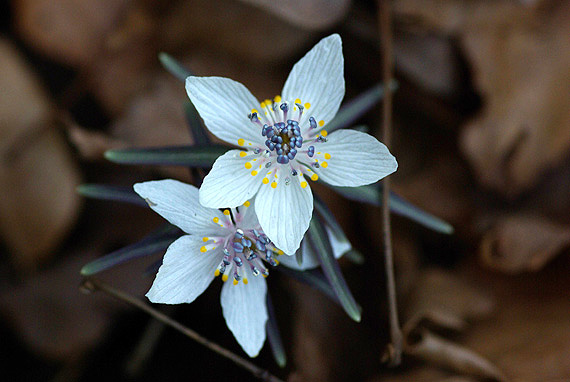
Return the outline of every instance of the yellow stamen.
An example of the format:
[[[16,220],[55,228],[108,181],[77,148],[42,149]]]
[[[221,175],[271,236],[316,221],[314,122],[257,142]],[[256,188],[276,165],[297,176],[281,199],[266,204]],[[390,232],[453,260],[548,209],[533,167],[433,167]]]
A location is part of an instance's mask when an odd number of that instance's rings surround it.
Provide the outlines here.
[[[206,242],[210,239],[207,237],[203,237],[202,241],[203,239],[203,242]]]
[[[309,103],[305,103],[304,106],[307,110],[308,109],[311,107],[311,104]]]
[[[220,270],[218,269],[216,269],[214,275],[215,273],[215,277],[218,277],[220,274]]]
[[[237,285],[238,284],[238,280],[234,279],[233,281],[233,285]]]
[[[318,123],[320,127],[324,126],[325,122],[324,120],[320,120]]]
[[[280,255],[283,255],[284,253],[285,252],[280,249],[279,248],[277,252],[279,256]]]
[[[253,170],[251,173],[252,176],[255,176],[259,173],[255,170]]]
[[[257,109],[252,109],[251,111],[252,115],[254,113],[258,113]]]
[[[263,177],[262,183],[264,184],[268,184],[269,183],[269,179],[265,177],[264,179]]]
[[[301,100],[298,98],[296,99],[295,100],[296,105],[297,104],[301,104]]]
[[[241,151],[239,155],[243,158],[243,157],[247,156],[247,152],[245,151]]]
[[[331,159],[331,155],[329,153],[325,153],[324,157],[328,160],[329,159]]]
[[[308,184],[306,181],[302,181],[304,182],[301,182],[301,186],[302,188],[306,188]]]
[[[222,279],[223,282],[226,282],[228,280],[229,276],[227,274],[223,274]]]
[[[243,138],[239,138],[241,139],[238,139],[238,145],[243,146],[245,144],[245,140]]]
[[[246,278],[244,278],[243,281],[244,284],[248,284],[248,279]]]
[[[311,180],[314,181],[318,180],[318,176],[315,172],[311,177]]]
[[[219,218],[218,217],[214,217],[213,220],[214,223],[218,223],[219,222]]]
[[[271,185],[271,187],[275,189],[277,187],[277,183],[276,182],[272,182]]]
[[[207,249],[205,246],[202,246],[200,249],[201,252],[204,253],[208,250]]]
[[[320,132],[323,137],[326,137],[328,134],[329,133],[325,130],[323,130]]]
[[[324,163],[323,161],[320,165],[322,166],[320,167],[327,168],[328,164],[325,160]]]
[[[281,102],[281,98],[282,99],[280,95],[278,95],[274,97],[274,101],[277,102]]]
[[[246,162],[245,164],[245,168],[247,169],[251,169],[252,168],[252,164],[250,162]]]
[[[245,207],[249,207],[250,206],[250,202],[248,201],[247,200],[244,204]]]
[[[229,216],[230,215],[230,211],[227,209],[226,208],[223,212],[224,215]]]

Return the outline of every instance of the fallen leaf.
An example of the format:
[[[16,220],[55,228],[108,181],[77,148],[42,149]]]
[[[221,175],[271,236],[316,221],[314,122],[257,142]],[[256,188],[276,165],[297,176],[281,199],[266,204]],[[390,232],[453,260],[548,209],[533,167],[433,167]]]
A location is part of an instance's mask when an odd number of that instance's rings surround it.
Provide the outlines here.
[[[11,251],[15,266],[24,271],[32,271],[50,256],[52,251],[58,246],[74,223],[79,209],[80,199],[74,189],[80,182],[80,174],[61,133],[57,131],[52,118],[51,106],[33,74],[14,48],[4,40],[0,40],[0,54],[3,58],[0,65],[0,86],[3,90],[0,95],[0,135],[2,139],[0,170],[0,186],[3,191],[3,196],[0,200],[0,233]]]
[[[497,220],[494,225],[483,237],[479,248],[480,255],[485,264],[493,268],[509,273],[518,273],[528,271],[537,271],[544,267],[551,259],[570,246],[570,226],[557,224],[543,217],[526,215],[522,214],[511,215]]]

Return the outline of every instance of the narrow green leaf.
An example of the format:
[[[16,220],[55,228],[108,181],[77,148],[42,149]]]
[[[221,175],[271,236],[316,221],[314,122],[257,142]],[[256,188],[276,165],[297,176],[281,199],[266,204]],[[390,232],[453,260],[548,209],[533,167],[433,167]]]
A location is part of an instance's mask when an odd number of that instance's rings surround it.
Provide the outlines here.
[[[432,230],[445,234],[452,234],[454,230],[453,226],[441,219],[424,211],[418,207],[412,204],[393,192],[390,192],[390,209],[392,212],[410,219]],[[348,199],[356,201],[368,203],[377,206],[381,206],[382,192],[381,183],[374,185],[370,185],[358,187],[348,187],[328,186]]]
[[[137,258],[153,254],[160,251],[166,250],[171,243],[176,239],[181,236],[182,232],[175,226],[168,224],[151,233],[140,241],[101,257],[85,265],[81,270],[81,276],[91,276],[105,270],[115,266]]]
[[[321,292],[331,300],[340,305],[340,303],[335,293],[321,271],[317,269],[311,270],[300,271],[289,268],[283,265],[276,267],[275,269],[282,273],[299,281]]]
[[[330,133],[338,129],[347,127],[363,115],[384,97],[385,88],[383,84],[378,84],[359,95],[342,107],[340,109],[336,115],[326,126],[326,130]],[[395,80],[390,83],[390,91],[394,91],[398,89],[398,84]]]
[[[365,263],[365,259],[364,255],[360,252],[353,248],[342,255],[350,261],[358,265],[361,265]]]
[[[207,146],[211,145],[211,141],[202,123],[198,113],[194,105],[189,101],[184,103],[184,108],[187,122],[189,126],[191,134],[196,146]]]
[[[159,59],[164,68],[181,81],[185,81],[187,77],[193,74],[178,61],[168,54],[161,51],[158,56]]]
[[[354,299],[341,272],[339,265],[334,257],[330,243],[324,227],[318,218],[312,217],[307,235],[309,245],[312,247],[318,258],[325,277],[327,278],[341,305],[347,314],[355,321],[360,322],[361,318],[361,309]]]
[[[268,320],[266,324],[266,329],[268,341],[274,358],[277,364],[282,368],[286,366],[287,359],[277,322],[272,301],[268,290],[266,299],[267,303],[268,316]]]
[[[131,187],[118,186],[102,184],[83,184],[77,187],[77,192],[82,195],[90,198],[114,201],[124,202],[147,207],[147,203],[137,194],[134,191]]]
[[[230,148],[223,145],[213,145],[209,146],[184,146],[157,148],[139,148],[119,150],[110,150],[105,153],[105,157],[109,160],[116,163],[139,165],[165,165],[195,167],[211,167],[217,158],[227,152]]]

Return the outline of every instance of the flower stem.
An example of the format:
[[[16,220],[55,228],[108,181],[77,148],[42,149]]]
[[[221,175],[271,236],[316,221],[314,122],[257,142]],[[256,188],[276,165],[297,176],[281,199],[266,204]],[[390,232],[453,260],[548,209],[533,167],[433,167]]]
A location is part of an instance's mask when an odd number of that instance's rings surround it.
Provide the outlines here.
[[[94,278],[89,278],[84,280],[81,286],[83,290],[89,293],[101,291],[110,296],[127,303],[143,311],[164,324],[173,328],[188,337],[220,355],[232,361],[239,366],[249,371],[256,377],[264,381],[273,382],[283,382],[283,381],[269,373],[269,371],[262,369],[245,359],[209,340],[159,311],[137,298],[127,293],[112,287],[105,283]]]
[[[398,366],[401,362],[403,340],[398,317],[392,247],[391,234],[390,209],[390,177],[383,178],[382,217],[383,225],[383,240],[385,261],[386,283],[388,300],[390,331],[391,343],[389,343],[384,358],[392,366]],[[390,84],[393,80],[393,59],[391,13],[390,0],[378,0],[378,10],[380,39],[383,52],[383,62],[382,75],[384,84]],[[384,96],[382,113],[383,117],[382,133],[384,144],[389,147],[391,140],[392,110],[392,91],[387,91]]]

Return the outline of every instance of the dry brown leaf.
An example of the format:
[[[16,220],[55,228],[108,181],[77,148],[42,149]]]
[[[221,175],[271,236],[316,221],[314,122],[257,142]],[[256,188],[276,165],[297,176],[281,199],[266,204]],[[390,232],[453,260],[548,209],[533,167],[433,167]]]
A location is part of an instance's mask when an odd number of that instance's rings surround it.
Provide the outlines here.
[[[351,0],[308,0],[300,2],[296,0],[283,0],[279,1],[265,0],[241,0],[244,2],[259,6],[261,8],[291,23],[304,29],[313,30],[319,30],[328,28],[342,19],[346,14],[351,4]]]
[[[57,61],[70,65],[85,65],[95,59],[100,50],[103,37],[113,28],[129,1],[125,0],[97,1],[83,0],[61,0],[57,1],[45,0],[18,0],[12,2],[14,10],[16,25],[19,33],[27,43]]]
[[[117,149],[126,146],[124,143],[114,139],[103,133],[94,131],[90,131],[75,124],[70,124],[68,127],[68,135],[70,140],[79,152],[83,159],[94,161],[103,160],[105,151],[113,149]]]
[[[221,0],[213,2],[208,0],[181,1],[169,9],[168,13],[161,22],[162,28],[159,32],[159,36],[163,39],[160,44],[161,49],[170,53],[180,52],[186,55],[196,55],[196,50],[205,49],[218,52],[221,56],[219,64],[229,68],[231,64],[226,62],[231,56],[249,64],[255,65],[257,70],[263,73],[267,68],[263,65],[272,64],[281,64],[283,59],[288,59],[295,54],[299,54],[310,47],[312,34],[256,7],[233,0]]]
[[[432,333],[428,330],[424,328],[415,328],[404,333],[404,353],[428,362],[445,368],[457,373],[472,375],[482,378],[497,381],[502,381],[506,380],[499,369],[480,355],[471,350]]]
[[[481,183],[508,196],[513,197],[535,185],[543,173],[561,161],[570,148],[570,99],[565,95],[570,94],[570,25],[570,6],[568,2],[551,1],[542,7],[530,7],[510,1],[489,2],[485,1],[466,2],[454,0],[437,0],[427,1],[407,0],[396,3],[396,12],[402,16],[411,18],[458,38],[473,72],[475,87],[483,97],[484,108],[480,114],[465,127],[461,139],[462,150],[473,167]]]
[[[557,224],[547,219],[536,216],[530,216],[519,214],[498,219],[493,228],[484,235],[480,245],[480,255],[484,262],[491,267],[509,273],[516,273],[528,271],[536,271],[544,267],[551,259],[570,246],[570,226]]]
[[[0,233],[12,252],[15,265],[23,270],[31,271],[46,259],[67,233],[77,216],[80,200],[74,189],[80,183],[80,175],[60,132],[56,130],[51,117],[51,107],[35,78],[13,47],[3,40],[0,43],[0,78],[2,91],[0,95],[0,136],[2,140],[0,168],[0,186],[3,191],[3,196],[0,200]]]

